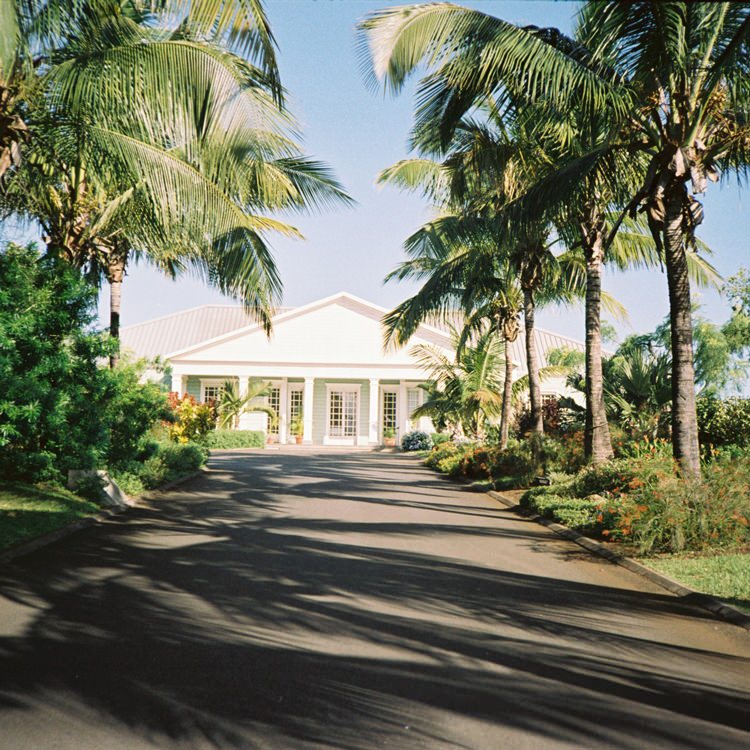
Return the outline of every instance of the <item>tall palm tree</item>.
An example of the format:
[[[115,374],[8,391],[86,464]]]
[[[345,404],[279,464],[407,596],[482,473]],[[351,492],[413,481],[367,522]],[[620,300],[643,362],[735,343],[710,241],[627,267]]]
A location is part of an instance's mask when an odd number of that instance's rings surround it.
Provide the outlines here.
[[[77,20],[77,34],[55,53],[58,63],[46,76],[40,94],[30,103],[32,142],[26,166],[15,172],[2,208],[38,220],[44,228],[49,251],[86,270],[94,280],[107,279],[111,293],[111,335],[118,338],[120,290],[129,259],[142,256],[172,275],[189,267],[225,292],[238,297],[268,328],[280,285],[264,236],[269,230],[297,234],[292,227],[259,215],[257,211],[310,207],[348,198],[323,166],[303,157],[289,134],[295,124],[278,106],[281,95],[269,31],[260,5],[244,10],[202,1],[186,7],[180,25],[173,25],[178,6],[171,8],[172,29],[155,29],[139,4],[128,5],[129,12],[109,18],[112,2],[92,3],[87,16]],[[97,72],[104,63],[117,81],[135,81],[129,98],[121,99],[117,86]],[[261,60],[260,69],[208,39],[216,38]],[[212,13],[227,13],[209,29],[206,25]],[[166,65],[171,67],[166,87],[158,76]]]
[[[693,244],[695,228],[702,218],[702,207],[686,188],[690,180],[694,192],[704,192],[707,180],[718,179],[719,168],[741,170],[747,166],[749,145],[747,70],[747,44],[750,10],[748,3],[629,2],[587,2],[583,7],[577,44],[553,29],[518,28],[498,19],[446,4],[386,10],[375,14],[362,25],[363,37],[372,49],[373,72],[398,90],[418,65],[425,63],[430,74],[421,81],[418,93],[421,101],[414,138],[447,143],[457,118],[483,98],[494,95],[506,107],[520,96],[561,111],[607,112],[622,151],[646,154],[650,162],[641,187],[628,203],[631,213],[644,206],[656,244],[664,253],[670,297],[673,358],[673,450],[686,474],[699,475],[699,464],[690,319],[690,290],[687,257]],[[616,221],[609,236],[619,227]]]

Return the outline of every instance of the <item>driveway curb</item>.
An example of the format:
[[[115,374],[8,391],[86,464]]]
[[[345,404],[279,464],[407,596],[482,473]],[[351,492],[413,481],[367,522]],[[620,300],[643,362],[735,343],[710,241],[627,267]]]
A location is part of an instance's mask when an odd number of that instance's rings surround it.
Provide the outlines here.
[[[93,515],[78,520],[58,529],[15,546],[0,553],[0,565],[7,563],[54,543],[79,531],[96,525],[139,506],[142,501],[156,498],[158,494],[191,480],[205,473],[207,469],[203,468],[198,471],[165,484],[140,496],[131,499],[132,505],[120,508],[106,508]]]
[[[530,512],[523,515],[548,528],[560,536],[573,542],[593,553],[627,569],[643,577],[692,603],[697,605],[730,623],[750,631],[750,617],[738,609],[719,600],[712,596],[694,590],[654,570],[632,558],[616,553],[599,542],[556,522]],[[517,502],[493,490],[486,494],[510,509],[521,508]]]

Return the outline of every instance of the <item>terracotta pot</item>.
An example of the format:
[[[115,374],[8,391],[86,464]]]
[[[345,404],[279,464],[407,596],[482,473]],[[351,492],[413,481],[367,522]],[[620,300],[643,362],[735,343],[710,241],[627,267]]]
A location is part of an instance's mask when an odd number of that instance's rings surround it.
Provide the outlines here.
[[[301,435],[296,435],[295,437],[295,441],[298,445],[302,444],[303,440],[303,436]]]

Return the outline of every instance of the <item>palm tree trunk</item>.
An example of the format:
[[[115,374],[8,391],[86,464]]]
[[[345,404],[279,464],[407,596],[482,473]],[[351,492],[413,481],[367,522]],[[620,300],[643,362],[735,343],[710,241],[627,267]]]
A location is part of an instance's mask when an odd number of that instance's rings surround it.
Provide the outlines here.
[[[684,475],[699,478],[701,472],[695,394],[695,382],[693,360],[691,300],[683,224],[684,186],[680,183],[672,186],[665,197],[664,252],[669,292],[672,360],[672,433],[673,453]]]
[[[583,228],[586,268],[586,298],[585,303],[586,341],[586,362],[585,385],[586,407],[584,442],[585,455],[592,464],[600,464],[612,458],[613,452],[604,401],[601,342],[601,286],[603,259],[603,236],[599,228]]]
[[[126,263],[125,255],[113,251],[109,256],[106,271],[107,280],[110,286],[110,325],[109,329],[111,338],[115,341],[116,348],[112,353],[109,360],[110,368],[116,367],[120,360],[119,351],[121,293]]]
[[[523,290],[524,300],[524,314],[525,338],[529,386],[530,406],[532,422],[532,432],[540,436],[544,433],[541,393],[541,380],[539,374],[539,366],[534,327],[535,305],[533,294],[533,290],[527,288]]]
[[[512,395],[512,389],[513,363],[511,353],[512,342],[506,337],[504,340],[505,372],[501,412],[500,439],[500,448],[504,450],[507,446],[509,437],[509,426],[511,417]]]

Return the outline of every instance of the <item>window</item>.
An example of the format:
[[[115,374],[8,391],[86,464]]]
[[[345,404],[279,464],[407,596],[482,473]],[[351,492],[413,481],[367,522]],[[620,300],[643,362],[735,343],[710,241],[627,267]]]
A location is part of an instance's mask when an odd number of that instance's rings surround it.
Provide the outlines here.
[[[394,436],[397,429],[398,420],[397,415],[397,391],[383,391],[383,397],[382,404],[383,408],[382,417],[382,428],[385,436],[386,431],[392,432]]]
[[[338,438],[351,438],[357,436],[357,412],[358,394],[356,390],[329,390],[329,409],[328,432],[329,437]]]
[[[296,420],[302,418],[303,414],[303,388],[291,388],[289,392],[289,423],[291,424]]]
[[[223,391],[223,381],[201,381],[201,399],[202,403],[206,403],[210,401],[218,402]]]
[[[279,435],[280,395],[280,387],[270,387],[266,399],[266,405],[275,411],[276,417],[274,420],[269,414],[268,421],[268,433],[272,435]]]
[[[418,388],[409,388],[407,391],[407,405],[408,411],[409,429],[414,429],[417,421],[412,417],[413,413],[422,403],[422,390]]]

